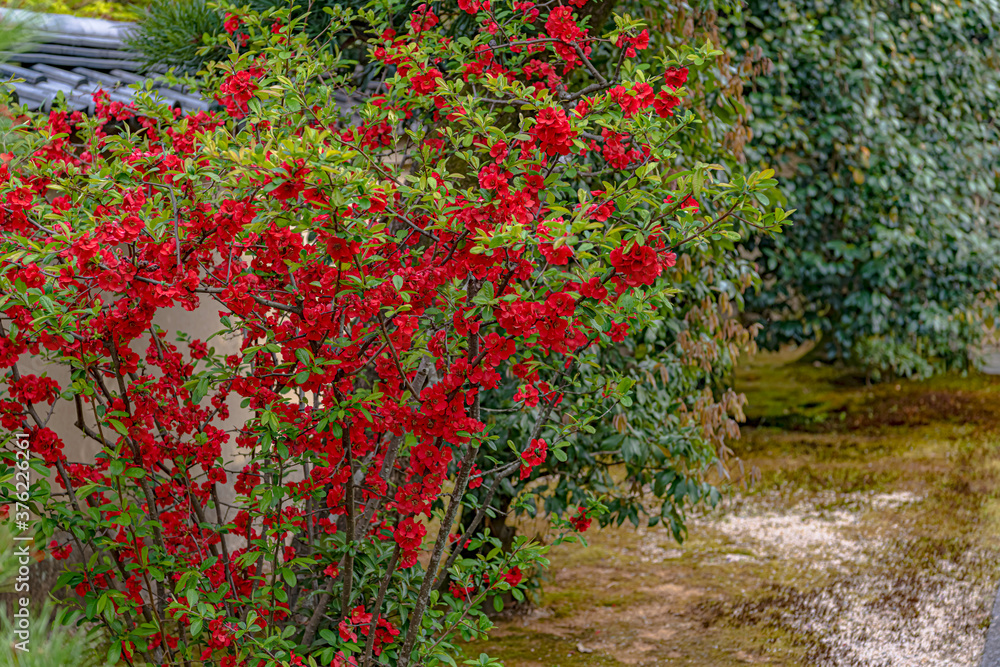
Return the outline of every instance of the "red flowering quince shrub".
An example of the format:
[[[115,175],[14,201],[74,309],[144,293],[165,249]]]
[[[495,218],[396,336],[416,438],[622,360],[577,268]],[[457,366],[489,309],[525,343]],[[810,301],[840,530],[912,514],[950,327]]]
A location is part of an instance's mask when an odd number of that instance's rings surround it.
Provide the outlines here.
[[[480,25],[477,33],[453,39],[427,4],[405,17],[339,10],[331,15],[331,34],[367,24],[379,92],[354,109],[339,108],[337,93],[350,92],[354,64],[309,41],[284,14],[231,11],[228,26],[241,36],[228,61],[210,64],[201,85],[221,103],[218,112],[183,115],[142,94],[131,106],[98,95],[93,117],[61,112],[30,116],[15,151],[0,166],[0,366],[3,376],[0,422],[7,432],[27,432],[38,473],[29,498],[54,555],[80,559],[61,576],[88,619],[106,627],[113,659],[132,665],[434,665],[462,659],[457,637],[478,637],[490,629],[482,602],[523,595],[524,573],[545,564],[546,548],[520,537],[506,550],[481,526],[491,510],[470,490],[526,475],[563,450],[567,434],[592,429],[607,400],[627,400],[631,384],[615,372],[588,373],[597,352],[657,318],[674,293],[662,279],[689,245],[780,225],[787,213],[765,208],[773,174],[726,175],[710,164],[676,171],[677,139],[697,119],[683,106],[685,65],[711,57],[709,46],[673,62],[640,63],[645,42],[642,25],[620,18],[616,34],[597,35],[579,20],[576,5],[485,1],[460,5]],[[488,396],[504,377],[520,378],[537,417],[525,442],[502,441],[487,424]],[[222,354],[210,340],[168,336],[153,320],[158,313],[209,305],[219,311],[219,337],[240,342],[238,354]],[[560,525],[565,539],[586,528],[601,506],[596,498]],[[77,415],[73,432],[54,431],[49,418],[60,403]],[[24,369],[28,358],[68,371],[65,383]],[[487,465],[477,456],[487,445],[512,451],[514,461]],[[90,460],[75,460],[66,444],[84,439],[99,450]],[[621,54],[600,70],[589,58],[596,45]],[[540,370],[551,380],[539,391],[534,385]]]

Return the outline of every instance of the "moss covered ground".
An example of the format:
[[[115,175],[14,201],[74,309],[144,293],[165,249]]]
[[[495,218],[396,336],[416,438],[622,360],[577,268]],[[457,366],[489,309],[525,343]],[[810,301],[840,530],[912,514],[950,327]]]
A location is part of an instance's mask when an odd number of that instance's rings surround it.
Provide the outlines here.
[[[552,569],[545,574],[539,605],[527,616],[502,622],[489,642],[467,646],[469,656],[486,652],[512,667],[608,665],[887,665],[891,667],[926,664],[975,665],[985,632],[1000,548],[1000,378],[980,375],[938,377],[925,381],[898,381],[869,386],[860,372],[801,362],[799,351],[760,355],[739,369],[735,385],[749,396],[748,423],[734,448],[746,474],[731,485],[723,507],[693,516],[687,541],[678,545],[661,529],[608,528],[589,531],[590,546],[564,545],[552,550]],[[525,531],[545,532],[539,525],[523,525]]]

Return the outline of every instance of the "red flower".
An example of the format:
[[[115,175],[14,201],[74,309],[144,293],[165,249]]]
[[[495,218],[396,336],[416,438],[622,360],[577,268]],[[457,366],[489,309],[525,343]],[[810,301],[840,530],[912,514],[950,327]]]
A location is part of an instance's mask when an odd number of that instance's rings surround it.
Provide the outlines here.
[[[570,42],[577,40],[582,36],[583,32],[572,17],[572,9],[565,6],[558,6],[552,9],[546,23],[546,30],[549,36],[558,39]]]
[[[357,642],[358,638],[357,634],[347,620],[343,620],[339,623],[338,630],[341,639],[346,642]]]
[[[431,68],[424,72],[411,78],[410,81],[413,92],[419,95],[425,95],[435,91],[439,85],[438,80],[443,78],[442,72],[435,68]]]
[[[608,296],[608,291],[602,283],[600,278],[596,276],[591,278],[588,282],[581,285],[579,290],[582,296],[588,297],[599,301],[602,300]]]
[[[507,180],[508,176],[494,164],[488,164],[479,172],[479,182],[481,188],[489,190],[501,190],[506,191],[507,187]]]
[[[602,199],[603,191],[593,191],[592,195],[601,203],[592,205],[588,208],[587,213],[592,219],[598,222],[604,222],[608,220],[614,212],[615,208],[614,202],[609,199]]]
[[[407,517],[398,524],[394,532],[394,539],[403,552],[407,552],[415,555],[416,550],[420,548],[423,538],[426,534],[426,527],[411,517]]]
[[[610,89],[608,93],[609,98],[618,103],[621,108],[625,118],[630,118],[635,115],[639,107],[639,100],[634,96],[629,94],[629,91],[624,87],[619,85]]]
[[[193,339],[188,344],[190,351],[191,357],[195,359],[203,359],[208,353],[208,348],[206,343],[197,339]]]
[[[559,247],[555,247],[555,241],[547,224],[540,224],[537,229],[539,237],[542,241],[539,245],[539,251],[549,263],[555,266],[563,266],[568,264],[570,259],[574,256],[574,251],[573,246],[567,243],[563,242]]]
[[[645,50],[649,45],[649,35],[648,30],[644,29],[636,36],[620,36],[617,43],[618,48],[626,47],[626,51],[625,55],[629,58],[635,58],[638,50]]]
[[[661,91],[656,97],[653,102],[654,109],[659,116],[663,118],[667,118],[673,116],[673,108],[680,104],[681,99],[665,91]]]
[[[517,586],[522,580],[523,576],[519,567],[514,567],[509,570],[503,575],[503,579],[512,586]]]
[[[644,82],[634,84],[633,91],[640,106],[646,108],[654,103],[655,97],[652,86]]]
[[[587,507],[581,506],[577,508],[577,514],[569,519],[570,522],[578,532],[584,532],[589,528],[593,520],[587,517]]]
[[[72,546],[68,541],[64,546],[59,546],[57,540],[52,540],[49,545],[50,551],[54,559],[59,560],[63,560],[69,557],[69,556],[72,551]]]
[[[476,14],[481,10],[489,12],[491,5],[490,0],[459,0],[458,3],[460,9],[470,14]]]
[[[680,209],[690,209],[692,213],[697,213],[700,209],[700,204],[689,194],[682,203]],[[673,196],[668,195],[663,199],[664,203],[669,204],[673,204]]]
[[[497,164],[500,164],[508,156],[508,148],[506,142],[498,142],[491,147],[490,154]]]
[[[223,26],[227,33],[231,35],[235,34],[242,24],[238,16],[227,12],[226,15],[226,19]]]
[[[365,612],[365,606],[357,606],[351,611],[350,619],[352,624],[366,626],[371,623],[373,615]],[[362,628],[362,632],[367,635],[367,627]]]
[[[12,397],[23,403],[45,403],[52,404],[59,395],[61,390],[59,384],[50,377],[39,377],[32,374],[22,376],[18,381],[10,383],[10,392]]]
[[[463,586],[454,581],[449,584],[449,592],[455,597],[461,599],[467,599],[475,590],[475,586]]]
[[[513,397],[513,401],[523,401],[526,407],[533,407],[539,404],[539,392],[535,387],[528,385],[521,385]]]
[[[33,193],[28,188],[22,187],[9,192],[6,197],[6,200],[9,206],[15,209],[22,209],[30,205],[33,200]]]
[[[474,463],[470,471],[470,477],[468,483],[468,487],[470,490],[478,488],[482,486],[483,482],[482,470]]]

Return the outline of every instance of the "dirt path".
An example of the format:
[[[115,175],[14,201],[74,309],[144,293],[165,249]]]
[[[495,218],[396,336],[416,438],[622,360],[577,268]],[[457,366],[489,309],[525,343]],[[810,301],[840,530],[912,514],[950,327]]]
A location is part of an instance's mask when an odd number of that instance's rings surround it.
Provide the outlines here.
[[[751,491],[732,494],[721,508],[691,520],[688,541],[678,546],[663,529],[610,528],[591,532],[591,547],[566,546],[556,549],[539,608],[530,617],[503,623],[489,644],[468,647],[472,656],[483,650],[513,667],[596,665],[702,665],[722,667],[747,664],[893,667],[978,666],[1000,566],[1000,380],[981,376],[867,387],[839,371],[785,363],[787,359],[771,358],[742,371],[739,382],[752,400],[748,417],[759,425],[747,429],[736,449],[747,467],[759,467],[761,478]]]

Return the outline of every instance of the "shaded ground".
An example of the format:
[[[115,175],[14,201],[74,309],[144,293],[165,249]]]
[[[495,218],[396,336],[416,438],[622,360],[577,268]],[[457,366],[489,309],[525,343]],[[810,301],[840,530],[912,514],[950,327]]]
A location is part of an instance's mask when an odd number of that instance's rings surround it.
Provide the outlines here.
[[[741,371],[737,384],[751,398],[747,416],[752,424],[734,447],[747,469],[758,468],[761,476],[749,491],[734,492],[718,510],[693,519],[688,540],[679,546],[662,529],[590,531],[591,547],[566,546],[555,549],[540,607],[529,617],[503,623],[490,642],[469,647],[471,656],[484,650],[512,667],[595,665],[744,665],[748,664],[895,667],[926,665],[977,666],[1000,568],[1000,379],[986,376],[940,378],[924,383],[901,381],[867,388],[862,375],[795,363],[790,355],[762,356]]]

